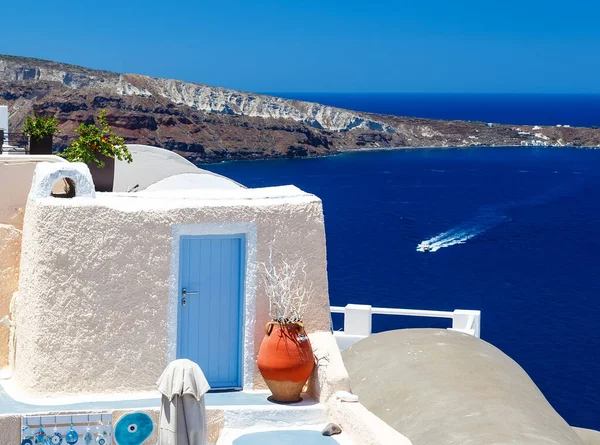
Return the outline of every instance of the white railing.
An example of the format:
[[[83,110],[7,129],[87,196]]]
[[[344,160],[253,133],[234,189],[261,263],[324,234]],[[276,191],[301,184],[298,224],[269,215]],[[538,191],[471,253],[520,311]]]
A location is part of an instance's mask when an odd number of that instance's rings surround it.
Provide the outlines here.
[[[481,312],[477,310],[466,310],[442,311],[407,309],[381,308],[368,305],[349,304],[344,307],[338,306],[331,306],[331,313],[344,313],[344,330],[334,332],[339,347],[343,350],[358,341],[371,335],[372,331],[372,314],[411,316],[434,318],[446,318],[452,320],[452,325],[449,329],[465,333],[480,338],[480,328]]]

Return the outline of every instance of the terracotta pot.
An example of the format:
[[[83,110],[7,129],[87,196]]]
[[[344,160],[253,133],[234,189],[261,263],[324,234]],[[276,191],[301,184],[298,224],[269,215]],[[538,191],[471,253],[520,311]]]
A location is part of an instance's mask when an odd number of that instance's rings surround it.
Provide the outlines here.
[[[267,385],[272,392],[274,401],[288,403],[296,402],[301,400],[300,394],[314,368],[314,356],[310,342],[301,323],[287,323],[269,322],[266,326],[266,334],[262,342],[258,356],[258,367]]]
[[[95,190],[101,192],[113,192],[115,162],[114,158],[108,157],[104,155],[97,155],[98,159],[104,162],[105,166],[101,168],[94,162],[87,164],[89,168],[95,186]]]

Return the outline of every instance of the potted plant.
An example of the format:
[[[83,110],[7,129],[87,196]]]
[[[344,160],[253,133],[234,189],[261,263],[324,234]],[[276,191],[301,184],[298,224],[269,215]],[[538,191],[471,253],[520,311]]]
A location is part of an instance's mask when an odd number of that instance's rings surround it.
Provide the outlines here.
[[[34,111],[34,117],[27,116],[23,126],[22,133],[24,136],[29,138],[29,154],[46,155],[52,154],[52,149],[53,135],[60,133],[58,126],[59,122],[56,117],[40,114],[36,111]]]
[[[266,331],[258,355],[258,368],[273,395],[271,400],[284,403],[293,403],[301,400],[300,394],[314,368],[314,357],[311,344],[303,326],[302,320],[313,294],[313,286],[307,282],[306,262],[301,258],[294,262],[280,261],[277,265],[273,264],[271,251],[269,264],[262,264],[264,286],[269,299],[271,320],[266,326]]]
[[[123,138],[116,135],[108,123],[105,110],[101,110],[98,116],[98,125],[81,123],[74,131],[79,135],[60,155],[71,162],[83,162],[88,165],[94,182],[96,191],[112,192],[114,180],[114,158],[131,163],[132,156],[125,144]]]

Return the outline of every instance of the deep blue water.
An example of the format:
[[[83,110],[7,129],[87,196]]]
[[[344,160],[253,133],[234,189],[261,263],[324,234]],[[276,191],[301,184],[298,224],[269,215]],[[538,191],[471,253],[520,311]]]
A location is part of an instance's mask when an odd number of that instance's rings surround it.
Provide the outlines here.
[[[435,94],[399,93],[375,94],[371,93],[271,93],[277,96],[320,103],[360,111],[405,116],[444,119],[471,120],[509,124],[561,125],[566,124],[573,126],[600,126],[600,94]]]
[[[330,158],[244,162],[202,166],[252,187],[293,184],[323,199],[327,239],[331,304],[365,303],[377,306],[445,310],[461,308],[482,310],[482,338],[501,349],[522,365],[559,413],[572,425],[600,429],[600,302],[600,150],[574,149],[488,148],[480,149],[415,149],[381,152],[348,153]],[[446,320],[374,316],[374,330],[421,326],[448,327]],[[418,243],[431,238],[439,250],[427,254],[415,251]],[[336,328],[340,328],[341,318],[335,318]]]

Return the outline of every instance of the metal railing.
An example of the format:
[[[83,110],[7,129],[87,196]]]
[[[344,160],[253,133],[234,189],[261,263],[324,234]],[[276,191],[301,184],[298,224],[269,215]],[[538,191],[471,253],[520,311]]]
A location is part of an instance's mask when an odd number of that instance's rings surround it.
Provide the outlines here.
[[[6,133],[5,131],[5,141],[8,141],[11,145],[26,146],[28,145],[28,138],[25,136],[20,132],[10,132]]]
[[[24,154],[30,154],[29,147],[29,138],[20,132],[12,132],[8,133],[4,132],[4,139],[0,145],[0,153],[4,152]],[[53,148],[52,152],[55,153],[60,152],[62,148],[67,145],[68,137],[64,135],[53,135]]]
[[[20,153],[27,152],[28,148],[28,138],[21,133],[9,132],[4,132],[4,138],[1,145],[0,149],[0,153],[5,152],[18,152]]]
[[[348,304],[344,307],[338,306],[330,306],[331,313],[344,313],[344,327],[343,331],[336,331],[335,334],[340,349],[344,349],[356,342],[371,335],[372,331],[372,315],[386,315],[407,316],[452,319],[452,325],[449,329],[475,336],[480,338],[480,330],[481,312],[477,310],[466,310],[442,311],[411,309],[402,309],[373,307],[369,305]]]

